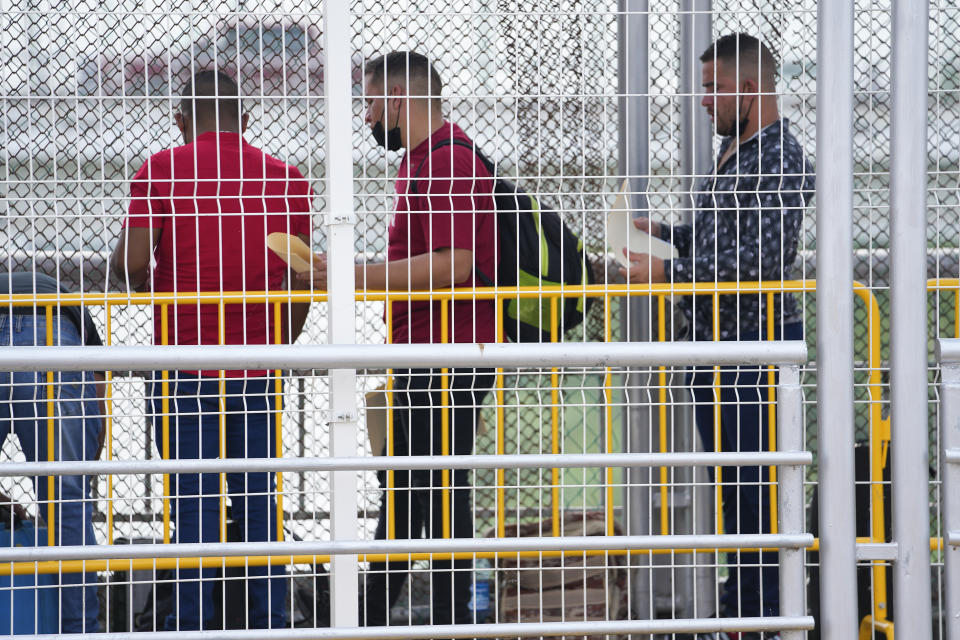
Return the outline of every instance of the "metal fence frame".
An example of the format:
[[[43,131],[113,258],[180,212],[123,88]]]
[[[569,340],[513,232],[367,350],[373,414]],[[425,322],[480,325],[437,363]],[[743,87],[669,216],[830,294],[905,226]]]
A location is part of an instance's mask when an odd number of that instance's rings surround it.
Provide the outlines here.
[[[853,159],[852,148],[854,5],[822,2],[818,8],[818,57],[829,63],[818,64],[818,299],[832,301],[820,306],[817,316],[820,483],[823,637],[838,640],[852,637],[858,622],[848,600],[856,593],[856,560],[895,561],[898,625],[920,640],[931,638],[926,443],[914,435],[914,424],[926,415],[926,302],[922,299],[927,261],[924,235],[927,175],[926,127],[928,0],[893,0],[893,65],[891,179],[892,408],[895,535],[890,543],[857,544],[853,527],[853,328],[852,259]],[[163,351],[164,365],[173,368],[215,360],[219,365],[286,361],[330,369],[331,459],[254,462],[265,467],[331,471],[333,539],[350,541],[357,533],[356,469],[384,462],[352,459],[357,436],[356,357],[363,353],[383,367],[383,352],[357,346],[353,321],[354,289],[352,277],[333,280],[329,297],[331,346],[281,351],[282,347],[249,348],[237,355],[211,348]],[[356,630],[356,555],[374,549],[357,542],[349,554],[333,556],[333,625],[346,630],[319,633],[331,638],[466,636],[660,632],[711,630],[709,621],[683,625],[665,622],[543,624],[532,630],[499,625],[495,631],[473,625],[468,629]],[[351,263],[354,228],[351,133],[347,128],[330,128],[325,140],[328,162],[326,230],[333,262]],[[329,3],[325,10],[324,46],[330,58],[324,86],[327,115],[331,120],[351,120],[350,3]],[[68,352],[45,348],[0,352],[0,367],[42,370],[114,365],[125,369],[140,361],[156,367],[159,353],[150,347],[111,347],[98,351]],[[952,431],[957,414],[958,346],[942,341],[942,384],[943,484],[949,489],[957,482],[960,445]],[[637,128],[621,127],[621,155],[625,175],[649,174],[642,151],[632,140],[647,138],[649,82],[644,68],[636,76],[624,76],[622,94],[643,97],[624,103]],[[956,555],[960,539],[960,506],[950,490],[944,490],[948,622],[960,611],[960,585]],[[645,0],[620,0],[621,43],[628,33],[649,48],[645,32],[651,4]],[[710,0],[682,0],[684,53],[694,49]],[[318,632],[288,631],[175,634],[179,637],[304,637]],[[695,361],[686,344],[660,349],[648,344],[659,365]],[[685,171],[693,174],[705,136],[694,122],[693,134],[683,142]],[[125,461],[53,467],[59,473],[122,472]],[[489,346],[479,352],[471,345],[456,356],[467,362],[490,362],[507,354]],[[780,496],[780,524],[787,532],[797,527],[795,506]],[[780,402],[793,401],[799,389],[788,368],[782,371]],[[780,576],[792,585],[797,580],[795,561],[804,552],[794,547],[783,553],[791,563]],[[658,465],[717,461],[706,454],[689,457],[655,457]],[[556,366],[558,353],[527,351],[512,362],[543,356],[540,366]],[[0,475],[52,470],[40,463],[8,466]],[[426,361],[420,355],[393,350],[389,364]],[[611,362],[602,358],[623,356],[620,346],[615,353],[594,351],[580,363]],[[645,460],[640,453],[605,459],[636,468]],[[803,479],[789,463],[778,480],[793,487]],[[546,458],[535,460],[508,459],[511,465],[565,462]],[[230,462],[199,463],[197,469],[228,470]],[[732,621],[729,630],[753,629],[755,622]],[[948,637],[960,639],[960,628],[950,623]],[[763,460],[797,463],[787,454]],[[783,442],[780,449],[798,452],[797,442]],[[63,547],[34,552],[52,554],[71,552]],[[588,466],[600,461],[582,457],[576,466]],[[577,363],[563,345],[564,363]],[[472,467],[495,463],[474,457]],[[799,612],[784,616],[797,626]],[[783,406],[777,416],[792,415]],[[161,460],[151,468],[167,469]]]
[[[330,560],[332,586],[358,582],[358,562],[376,556],[407,558],[416,553],[435,558],[460,552],[472,557],[490,552],[495,557],[509,552],[618,551],[641,555],[656,549],[780,549],[781,616],[762,618],[684,619],[666,621],[640,620],[594,623],[532,623],[359,628],[358,610],[343,612],[332,621],[332,630],[309,633],[331,638],[429,638],[441,633],[450,637],[538,636],[579,632],[666,633],[729,631],[780,631],[787,640],[799,640],[815,621],[805,614],[804,550],[813,545],[813,536],[803,532],[804,513],[803,468],[812,458],[803,452],[802,394],[799,382],[799,366],[807,361],[805,342],[762,342],[632,343],[449,345],[441,353],[427,345],[321,345],[293,347],[274,345],[241,349],[207,346],[81,347],[19,347],[0,350],[0,370],[41,371],[153,367],[164,369],[255,368],[310,368],[354,372],[359,368],[391,366],[542,367],[562,361],[569,366],[634,367],[713,365],[777,365],[779,372],[777,412],[778,454],[623,454],[618,460],[633,467],[716,463],[718,456],[735,465],[778,464],[779,534],[679,535],[357,541],[353,530],[328,542],[193,543],[118,546],[53,546],[0,549],[0,563],[24,563],[23,571],[38,571],[40,562],[44,571],[63,570],[63,561],[80,561],[84,570],[108,569],[111,561],[170,558],[193,563],[232,557],[263,556],[262,562],[292,562],[293,557]],[[363,468],[434,468],[447,457],[427,456],[373,460],[333,457],[322,461],[291,461],[296,468],[324,469],[346,475]],[[284,630],[228,632],[176,633],[188,637],[302,637],[305,630]],[[515,466],[519,461],[536,467],[549,463],[555,456],[494,456],[485,462],[492,468]],[[61,471],[56,463],[44,463],[56,473],[81,473],[124,466],[125,462],[75,463]],[[333,491],[331,512],[355,512],[355,495]],[[193,469],[224,473],[239,461],[208,460],[189,463]],[[584,466],[608,466],[618,458],[597,455],[569,461]],[[285,465],[270,458],[243,462],[277,471]],[[475,456],[464,456],[452,466],[477,466]],[[183,464],[164,462],[157,466],[184,471]],[[130,638],[134,634],[110,633],[109,638]],[[355,590],[343,596],[356,604]],[[27,471],[27,464],[7,472]]]
[[[942,442],[941,448],[943,481],[945,486],[960,486],[960,339],[938,339],[937,348],[937,360],[941,367],[940,386],[940,427]],[[944,548],[945,581],[944,615],[946,622],[946,636],[948,640],[960,640],[960,491],[943,491],[941,495],[945,543]]]

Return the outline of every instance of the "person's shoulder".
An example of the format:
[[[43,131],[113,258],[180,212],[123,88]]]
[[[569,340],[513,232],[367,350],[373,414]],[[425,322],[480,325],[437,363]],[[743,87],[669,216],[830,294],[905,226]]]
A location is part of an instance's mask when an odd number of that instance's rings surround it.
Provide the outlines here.
[[[169,147],[153,153],[144,161],[143,166],[158,169],[164,167],[168,167],[173,164],[174,158],[186,155],[194,145],[182,145],[178,147]]]
[[[262,156],[263,165],[269,174],[278,174],[291,179],[303,179],[303,175],[296,167],[258,147],[247,143],[245,146],[247,152],[256,155]]]
[[[192,163],[195,156],[195,149],[193,143],[178,146],[170,147],[154,153],[150,155],[141,167],[138,173],[143,174],[149,171],[153,175],[160,177],[171,174],[174,166],[180,166],[187,162]]]
[[[449,176],[456,177],[467,177],[488,178],[492,176],[479,156],[483,152],[470,137],[453,124],[449,137],[443,138],[435,144],[430,153],[430,161],[433,177]]]
[[[247,149],[251,152],[257,154],[261,157],[257,164],[263,167],[265,178],[274,182],[286,180],[288,184],[286,191],[292,195],[304,195],[310,193],[310,187],[309,183],[297,167],[278,158],[257,147],[248,144]]]
[[[789,125],[788,120],[782,120],[781,133],[781,137],[785,146],[788,145],[802,151],[802,146]]]
[[[757,147],[756,161],[760,173],[766,176],[802,173],[804,165],[804,154],[801,146],[786,126],[786,121],[780,121],[761,132]]]

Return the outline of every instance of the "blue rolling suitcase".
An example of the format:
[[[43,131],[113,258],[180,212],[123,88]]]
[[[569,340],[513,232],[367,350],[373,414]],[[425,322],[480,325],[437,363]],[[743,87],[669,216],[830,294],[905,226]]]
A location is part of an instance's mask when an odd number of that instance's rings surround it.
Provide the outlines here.
[[[15,634],[37,634],[58,633],[59,622],[57,576],[53,574],[39,574],[32,573],[17,575],[0,575],[0,635]],[[47,541],[47,532],[45,527],[36,528],[31,521],[16,521],[12,535],[9,527],[10,521],[8,517],[4,522],[0,522],[0,548],[21,547],[45,545]]]

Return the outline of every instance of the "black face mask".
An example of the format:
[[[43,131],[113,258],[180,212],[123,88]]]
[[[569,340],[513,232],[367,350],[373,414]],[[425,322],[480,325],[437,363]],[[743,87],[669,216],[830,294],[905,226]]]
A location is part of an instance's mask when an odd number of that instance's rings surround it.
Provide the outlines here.
[[[401,149],[403,145],[402,143],[400,130],[398,125],[399,121],[399,110],[395,124],[390,130],[385,132],[382,119],[376,122],[373,126],[371,132],[377,144],[386,148],[387,150],[394,151]]]

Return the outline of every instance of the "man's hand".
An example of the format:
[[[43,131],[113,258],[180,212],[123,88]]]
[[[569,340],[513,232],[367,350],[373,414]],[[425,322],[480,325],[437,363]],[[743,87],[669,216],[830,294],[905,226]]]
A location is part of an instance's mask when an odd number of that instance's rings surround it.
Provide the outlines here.
[[[326,254],[314,254],[312,261],[312,271],[297,274],[294,280],[295,288],[319,291],[327,291],[327,275],[328,271],[327,258]]]
[[[13,501],[10,497],[3,493],[0,493],[0,507],[6,506],[12,511],[16,518],[20,519],[22,521],[30,521],[31,519],[25,509],[20,504]],[[5,525],[9,526],[13,523],[4,523]]]
[[[642,217],[638,218],[634,218],[633,223],[636,228],[647,233],[652,236],[660,239],[661,228],[661,224],[657,222],[652,221],[647,217]]]
[[[633,253],[624,248],[624,253],[627,257],[630,263],[630,268],[628,269],[621,267],[619,272],[626,277],[628,283],[632,284],[645,283],[658,283],[666,281],[664,269],[664,261],[645,253]]]

